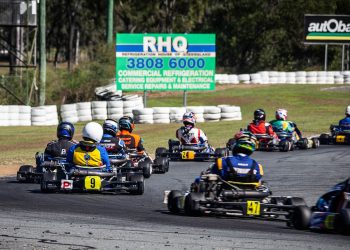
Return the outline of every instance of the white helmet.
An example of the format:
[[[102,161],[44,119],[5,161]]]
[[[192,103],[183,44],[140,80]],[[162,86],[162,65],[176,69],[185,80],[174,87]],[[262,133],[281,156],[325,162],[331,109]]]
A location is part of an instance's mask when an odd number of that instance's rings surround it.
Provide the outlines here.
[[[103,133],[103,129],[101,125],[95,122],[88,122],[83,129],[82,134],[83,134],[83,138],[89,140],[89,139],[94,141],[95,142],[100,142],[101,138],[102,140]]]
[[[347,106],[346,111],[345,109],[345,114],[348,115],[350,115],[350,106]]]
[[[283,121],[287,120],[287,110],[285,109],[277,109],[275,115],[277,120],[285,120]]]

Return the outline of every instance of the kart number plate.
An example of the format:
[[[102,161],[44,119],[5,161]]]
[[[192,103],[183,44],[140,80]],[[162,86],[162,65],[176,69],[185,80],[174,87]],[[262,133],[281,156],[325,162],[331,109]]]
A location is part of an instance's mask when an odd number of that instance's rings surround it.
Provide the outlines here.
[[[182,151],[181,154],[181,158],[184,160],[193,160],[195,157],[195,152],[193,151]]]
[[[85,189],[88,190],[100,190],[101,188],[101,178],[98,176],[89,176],[85,177]]]
[[[345,136],[343,135],[340,135],[336,136],[336,142],[340,143],[344,143],[345,141]]]
[[[247,215],[260,215],[260,202],[258,201],[247,201]]]

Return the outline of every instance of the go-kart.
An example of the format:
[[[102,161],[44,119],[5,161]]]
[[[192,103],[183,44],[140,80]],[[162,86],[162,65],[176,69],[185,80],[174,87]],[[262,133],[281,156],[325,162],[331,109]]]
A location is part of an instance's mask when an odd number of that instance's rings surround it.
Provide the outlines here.
[[[17,172],[17,181],[19,182],[34,183],[40,183],[42,177],[45,170],[44,166],[45,164],[49,164],[53,162],[58,162],[63,164],[66,162],[66,158],[58,157],[48,157],[43,153],[36,153],[35,158],[36,158],[37,166],[35,167],[31,165],[22,165]]]
[[[103,171],[104,166],[99,167],[79,166],[72,166],[56,162],[47,163],[43,165],[45,169],[40,183],[41,191],[46,193],[63,191],[68,192],[89,192],[112,193],[128,192],[128,193],[136,195],[142,195],[144,192],[144,178],[142,173],[134,172],[131,162],[126,159],[122,160],[116,160],[112,163],[113,169],[112,173]]]
[[[306,205],[303,199],[297,197],[271,196],[270,190],[265,186],[258,183],[247,183],[241,182],[225,181],[217,175],[213,174],[204,174],[200,176],[199,183],[195,183],[191,185],[191,190],[187,192],[183,192],[178,190],[165,191],[164,203],[166,203],[169,211],[176,214],[182,213],[190,216],[213,215],[235,216],[249,218],[259,218],[269,220],[278,220],[286,222],[288,226],[292,226],[298,229],[308,229],[311,212]]]
[[[319,140],[320,140],[320,144],[326,145],[331,144],[345,144],[350,145],[350,129],[345,129],[342,127],[335,125],[331,125],[330,128],[330,133],[325,133],[320,135]]]
[[[156,157],[153,161],[152,158],[146,153],[139,154],[136,150],[128,150],[128,157],[131,161],[135,171],[141,171],[146,179],[150,177],[152,173],[164,173],[168,172],[169,168],[169,160],[166,156],[162,156],[156,155]]]
[[[292,133],[280,132],[276,132],[277,136],[278,136],[278,140],[272,136],[267,134],[254,134],[257,139],[257,143],[256,150],[261,151],[277,151],[286,152],[291,151],[295,149],[301,149],[318,148],[320,144],[318,138],[302,138],[298,140],[294,137]],[[234,137],[228,141],[227,146],[231,151],[235,142]]]
[[[331,231],[334,232],[350,234],[350,178],[344,182],[337,185],[330,191],[321,196],[317,202],[316,205],[311,208],[312,212],[310,223],[310,229],[313,230]]]
[[[167,157],[173,161],[181,160],[186,161],[210,161],[214,160],[218,157],[223,157],[228,154],[228,150],[225,148],[218,148],[214,150],[211,146],[202,145],[194,144],[187,144],[185,145],[180,143],[180,141],[171,139],[168,141],[169,149],[162,147],[157,148],[155,153],[156,157]]]

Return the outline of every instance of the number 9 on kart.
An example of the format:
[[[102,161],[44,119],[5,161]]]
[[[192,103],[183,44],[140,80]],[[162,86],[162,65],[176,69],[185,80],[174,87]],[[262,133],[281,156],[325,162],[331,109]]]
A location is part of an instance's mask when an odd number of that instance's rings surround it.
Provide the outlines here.
[[[88,176],[86,177],[85,178],[85,189],[88,190],[94,190],[99,191],[101,188],[101,178],[98,176]]]

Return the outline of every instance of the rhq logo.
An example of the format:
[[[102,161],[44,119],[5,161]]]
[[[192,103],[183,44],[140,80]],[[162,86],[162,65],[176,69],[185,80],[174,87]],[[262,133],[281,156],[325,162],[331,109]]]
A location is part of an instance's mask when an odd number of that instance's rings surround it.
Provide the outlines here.
[[[148,36],[144,36],[143,39],[143,51],[146,52],[172,52],[172,48],[175,52],[187,52],[187,48],[188,44],[186,38],[182,36],[178,36],[173,38],[172,40],[172,37],[166,37],[164,41],[164,38],[160,36],[156,37]]]

